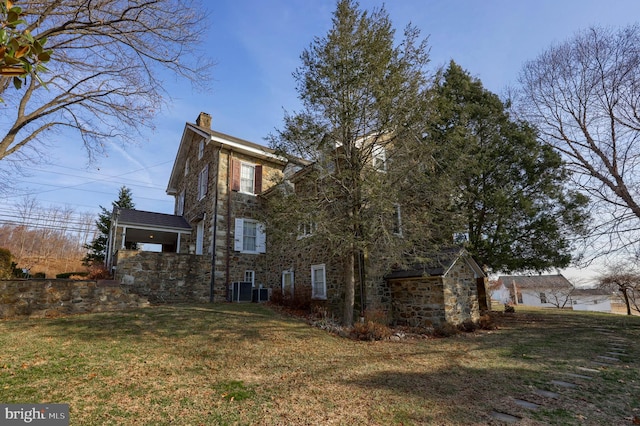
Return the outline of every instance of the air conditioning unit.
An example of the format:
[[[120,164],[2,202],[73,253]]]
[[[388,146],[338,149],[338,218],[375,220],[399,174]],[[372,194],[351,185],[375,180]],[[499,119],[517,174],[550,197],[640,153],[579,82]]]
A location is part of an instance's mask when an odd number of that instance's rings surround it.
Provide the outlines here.
[[[252,302],[252,290],[253,284],[250,282],[233,282],[231,285],[231,302]]]
[[[265,288],[255,288],[254,290],[253,288],[253,293],[252,302],[257,303],[263,302],[267,302],[269,299],[269,290],[271,289]]]

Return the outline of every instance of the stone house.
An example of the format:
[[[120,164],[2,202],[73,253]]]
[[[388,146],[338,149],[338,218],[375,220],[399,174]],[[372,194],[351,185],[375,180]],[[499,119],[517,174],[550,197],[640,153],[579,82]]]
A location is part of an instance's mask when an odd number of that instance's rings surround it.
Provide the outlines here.
[[[342,286],[344,269],[343,260],[331,255],[321,242],[305,237],[313,233],[313,223],[291,224],[294,243],[287,244],[269,239],[269,231],[261,220],[264,208],[263,195],[275,190],[276,185],[293,176],[302,176],[309,164],[302,160],[293,162],[282,157],[269,148],[212,130],[210,115],[201,112],[195,123],[186,123],[167,187],[167,194],[175,197],[174,215],[156,216],[120,211],[120,220],[112,220],[114,240],[112,255],[116,278],[135,287],[152,301],[157,293],[159,301],[220,301],[241,300],[243,291],[262,288],[279,289],[284,293],[309,292],[315,303],[337,313],[344,297]],[[357,310],[374,307],[393,313],[394,319],[401,322],[410,316],[412,325],[431,324],[447,321],[458,323],[468,319],[477,319],[479,310],[488,308],[484,286],[476,283],[485,276],[468,254],[457,251],[455,255],[446,257],[441,275],[400,276],[397,270],[385,279],[390,270],[378,268],[377,273],[362,273],[356,294]],[[175,236],[163,242],[163,253],[154,255],[127,251],[127,243],[158,230],[159,218],[181,226],[165,230]],[[379,267],[377,260],[363,255],[356,267],[359,272]],[[432,306],[442,304],[442,309],[433,309],[434,315],[408,313],[401,305],[406,304],[411,312],[418,312],[420,302]],[[422,289],[411,295],[402,289],[409,278],[413,279],[411,289],[419,282]],[[122,221],[122,216],[132,215],[143,218],[137,223]],[[438,296],[425,299],[426,288],[434,288]],[[153,255],[168,257],[169,261],[151,261]]]

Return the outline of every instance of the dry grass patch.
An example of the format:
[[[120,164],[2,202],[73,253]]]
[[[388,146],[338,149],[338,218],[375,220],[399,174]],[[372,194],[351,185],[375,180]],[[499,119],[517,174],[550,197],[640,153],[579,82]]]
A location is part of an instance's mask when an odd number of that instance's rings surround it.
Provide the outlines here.
[[[7,403],[42,402],[70,403],[72,425],[125,424],[343,424],[355,425],[422,424],[491,424],[490,410],[509,404],[508,396],[520,397],[548,381],[553,372],[589,360],[593,351],[605,351],[607,340],[588,331],[595,323],[616,327],[618,333],[638,340],[640,320],[620,323],[620,317],[532,312],[498,317],[499,330],[460,334],[446,339],[408,339],[400,341],[360,342],[338,337],[291,318],[284,318],[265,306],[217,304],[213,305],[163,306],[126,312],[95,314],[45,320],[0,321],[0,401]],[[635,371],[624,369],[603,372],[603,392],[597,391],[595,384],[589,394],[578,396],[613,419],[625,419],[633,409],[640,409],[637,399],[625,395],[619,379],[625,382],[627,392],[638,392],[637,365],[631,348],[627,365]],[[530,419],[541,424],[551,423],[556,409],[566,409],[561,405]],[[569,424],[580,424],[577,412],[568,409]],[[606,402],[617,392],[621,393],[610,412]]]

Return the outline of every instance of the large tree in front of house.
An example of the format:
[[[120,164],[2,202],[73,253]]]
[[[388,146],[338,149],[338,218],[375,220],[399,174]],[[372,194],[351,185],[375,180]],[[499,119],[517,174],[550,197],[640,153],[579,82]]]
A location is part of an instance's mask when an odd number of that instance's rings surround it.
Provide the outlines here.
[[[572,259],[572,239],[584,232],[587,215],[586,208],[587,198],[567,188],[569,175],[559,154],[538,139],[535,129],[526,122],[512,119],[498,96],[485,89],[481,82],[452,61],[446,69],[439,72],[432,90],[433,109],[424,142],[429,145],[438,165],[433,173],[449,178],[448,186],[452,191],[453,209],[462,220],[458,231],[468,235],[468,248],[478,261],[493,271],[541,271],[568,266]]]
[[[84,265],[88,266],[97,267],[103,265],[105,261],[109,235],[111,227],[111,220],[113,208],[119,208],[132,209],[135,207],[131,190],[124,185],[119,189],[118,199],[112,202],[112,208],[110,209],[100,206],[101,211],[95,223],[98,230],[97,234],[93,241],[85,246],[88,251],[86,255],[82,260]]]
[[[417,138],[422,134],[424,119],[428,111],[426,65],[428,61],[428,49],[418,30],[411,26],[406,27],[402,40],[396,45],[394,28],[384,8],[369,12],[360,10],[357,1],[340,0],[333,15],[333,25],[325,37],[316,37],[301,56],[302,65],[294,72],[298,93],[303,105],[302,111],[284,116],[284,127],[271,137],[271,145],[282,153],[310,160],[315,164],[305,170],[304,183],[299,183],[294,191],[280,193],[283,198],[277,206],[271,205],[270,236],[276,238],[279,227],[286,235],[292,223],[310,227],[330,256],[341,261],[343,269],[344,306],[342,320],[345,325],[352,325],[354,310],[355,269],[359,259],[374,251],[385,252],[390,262],[394,257],[401,259],[410,239],[397,237],[412,225],[402,216],[402,224],[398,202],[407,170],[400,158],[407,160],[404,141]],[[428,223],[425,218],[423,234],[428,234]],[[397,170],[402,165],[404,174]]]

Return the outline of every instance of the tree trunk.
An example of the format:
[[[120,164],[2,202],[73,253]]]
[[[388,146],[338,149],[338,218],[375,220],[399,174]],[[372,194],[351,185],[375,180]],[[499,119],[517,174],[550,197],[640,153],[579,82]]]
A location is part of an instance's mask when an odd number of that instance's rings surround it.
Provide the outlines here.
[[[627,311],[627,315],[632,315],[630,305],[629,297],[627,293],[627,288],[623,288],[622,291]]]
[[[344,268],[345,292],[343,318],[343,326],[349,327],[353,325],[353,318],[355,294],[355,275],[354,270],[356,250],[352,249],[350,253],[345,258]]]

